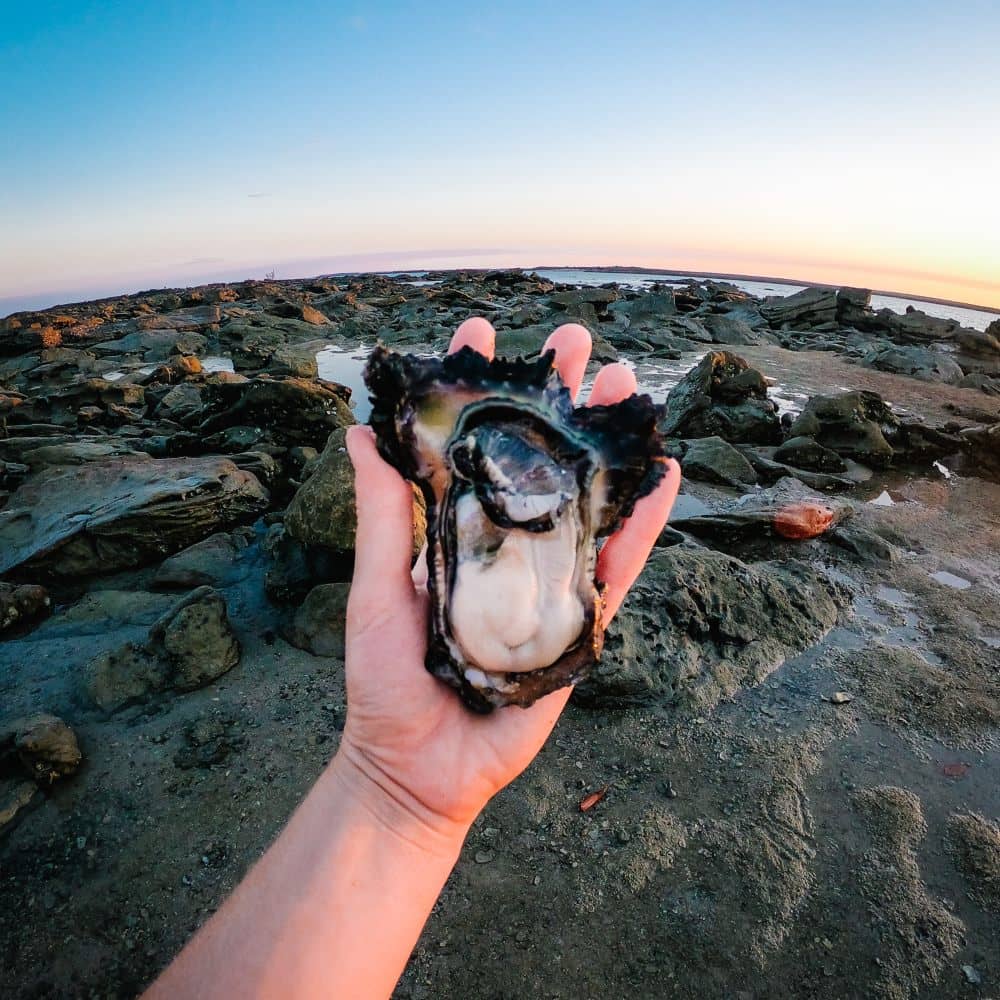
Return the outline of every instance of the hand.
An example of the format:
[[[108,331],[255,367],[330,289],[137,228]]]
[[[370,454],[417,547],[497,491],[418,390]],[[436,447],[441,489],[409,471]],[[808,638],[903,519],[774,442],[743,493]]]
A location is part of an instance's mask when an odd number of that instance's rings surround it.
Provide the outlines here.
[[[378,454],[370,429],[360,426],[350,428],[346,444],[355,469],[358,522],[355,571],[347,610],[346,667],[348,710],[342,744],[332,767],[386,824],[405,827],[405,835],[430,845],[440,837],[450,849],[456,837],[460,840],[487,801],[529,765],[550,733],[572,691],[561,688],[528,708],[506,707],[481,717],[464,708],[455,692],[424,669],[428,624],[428,597],[425,587],[426,568],[410,569],[412,546],[412,489]],[[680,484],[680,467],[671,460],[667,474],[653,493],[638,502],[631,518],[603,545],[596,574],[606,585],[606,621],[610,621],[642,567],[669,514]],[[590,354],[591,337],[584,327],[569,323],[555,330],[544,346],[556,351],[556,364],[574,399],[577,395]],[[637,391],[635,377],[625,365],[612,364],[598,372],[588,403],[616,403]],[[492,358],[496,333],[486,320],[472,318],[461,325],[452,339],[449,354],[467,345]]]

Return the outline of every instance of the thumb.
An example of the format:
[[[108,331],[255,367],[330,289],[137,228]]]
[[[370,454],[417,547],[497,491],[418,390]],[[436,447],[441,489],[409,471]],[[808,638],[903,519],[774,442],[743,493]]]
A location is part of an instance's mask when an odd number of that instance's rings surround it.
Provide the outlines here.
[[[379,456],[371,428],[355,424],[346,431],[347,448],[355,473],[355,493],[357,516],[357,531],[352,596],[371,614],[396,610],[400,601],[412,596],[411,560],[413,543],[413,494],[411,485]]]

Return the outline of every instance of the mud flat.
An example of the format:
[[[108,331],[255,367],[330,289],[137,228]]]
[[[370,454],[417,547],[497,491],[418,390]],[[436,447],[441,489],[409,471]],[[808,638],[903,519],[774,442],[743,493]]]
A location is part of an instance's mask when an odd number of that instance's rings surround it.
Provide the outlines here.
[[[977,331],[921,314],[873,310],[864,289],[818,289],[762,300],[718,280],[648,288],[578,287],[510,271],[315,278],[152,292],[0,319],[0,913],[0,993],[10,997],[135,996],[212,912],[273,838],[337,747],[344,720],[342,619],[353,555],[352,487],[342,430],[366,413],[357,378],[364,351],[378,340],[403,350],[443,350],[454,326],[472,314],[493,320],[501,353],[533,353],[557,323],[577,319],[593,331],[596,358],[627,360],[667,408],[664,425],[687,476],[674,518],[610,633],[601,667],[579,690],[539,760],[481,816],[396,992],[397,997],[807,997],[966,998],[1000,991],[1000,325]],[[580,801],[606,787],[604,799],[584,812]]]

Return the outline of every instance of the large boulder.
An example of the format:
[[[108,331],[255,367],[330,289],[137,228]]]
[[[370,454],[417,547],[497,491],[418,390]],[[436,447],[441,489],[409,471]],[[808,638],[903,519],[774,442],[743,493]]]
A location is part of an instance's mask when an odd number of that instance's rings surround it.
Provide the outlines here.
[[[812,437],[822,445],[840,455],[873,467],[884,467],[890,464],[894,453],[889,438],[895,437],[900,421],[878,394],[868,391],[849,391],[841,393],[811,397],[789,430],[789,437]]]
[[[152,459],[144,456],[90,462],[74,468],[56,467],[43,470],[28,479],[11,495],[0,515],[0,575],[29,571],[41,577],[72,578],[137,566],[165,557],[213,533],[254,519],[268,504],[268,495],[255,476],[223,458]]]
[[[323,447],[331,432],[355,422],[349,405],[350,389],[324,380],[291,377],[279,378],[262,376],[237,383],[223,382],[206,388],[203,418],[198,430],[204,435],[235,425],[258,426],[264,428],[275,441],[287,447],[302,446]]]
[[[353,552],[357,527],[353,468],[346,449],[346,430],[338,430],[331,435],[309,478],[294,496],[286,512],[284,522],[287,533],[294,539],[310,547],[317,547],[339,553]],[[426,533],[425,507],[422,494],[414,488],[414,532],[413,551],[416,555],[423,546]]]
[[[229,621],[224,598],[210,587],[202,587],[193,591],[152,626],[143,644],[130,643],[96,657],[88,663],[84,671],[84,683],[89,699],[108,713],[168,688],[186,692],[204,686],[234,667],[239,662],[240,648]]]
[[[705,710],[744,687],[760,683],[788,657],[813,644],[836,623],[841,595],[835,585],[805,564],[794,560],[748,565],[725,553],[679,545],[654,551],[607,634],[604,650],[590,677],[578,686],[573,698],[588,705],[680,705]]]
[[[781,436],[777,407],[767,396],[767,384],[763,375],[738,356],[725,351],[710,352],[671,389],[666,401],[666,415],[660,429],[670,437],[693,438],[717,436],[729,442],[768,444],[777,443]]]
[[[760,343],[760,338],[745,321],[734,316],[726,314],[707,314],[700,317],[702,323],[711,335],[714,343],[730,345],[754,345]]]
[[[837,315],[837,291],[833,289],[810,287],[786,297],[768,297],[760,307],[761,314],[766,318],[773,328],[780,329],[783,325],[800,326],[814,326],[835,320]]]

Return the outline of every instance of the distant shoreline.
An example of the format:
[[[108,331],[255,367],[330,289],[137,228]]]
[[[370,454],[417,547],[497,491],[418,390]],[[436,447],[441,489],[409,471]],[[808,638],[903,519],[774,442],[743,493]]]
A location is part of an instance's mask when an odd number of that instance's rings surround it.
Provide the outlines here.
[[[866,287],[848,285],[844,283],[827,283],[782,277],[657,268],[643,267],[631,267],[619,265],[590,266],[540,265],[536,267],[520,269],[528,271],[591,271],[611,274],[625,273],[657,274],[696,278],[700,277],[724,280],[740,280],[832,289],[843,287]],[[872,288],[872,294],[970,309],[1000,315],[1000,307],[984,305],[917,294]]]
[[[277,281],[306,281],[321,277],[334,277],[373,274],[387,275],[425,273],[487,272],[492,270],[547,271],[588,271],[613,275],[629,273],[729,280],[741,280],[833,289],[845,287],[845,283],[828,283],[773,276],[753,275],[618,265],[586,266],[553,265],[512,267],[476,267],[426,268],[418,267],[377,270],[323,272],[312,275],[278,278]],[[112,301],[121,297],[155,291],[174,291],[203,286],[238,284],[246,281],[264,280],[251,274],[224,280],[202,281],[187,285],[165,285],[159,288],[145,288],[102,295],[89,294],[83,291],[67,293],[81,297],[52,302],[55,297],[42,294],[4,297],[0,299],[0,319],[23,312],[42,312],[84,303]],[[873,294],[960,308],[970,309],[1000,317],[1000,307],[984,305],[888,290],[872,289]]]

